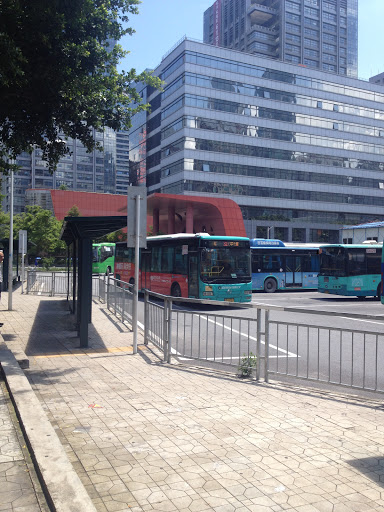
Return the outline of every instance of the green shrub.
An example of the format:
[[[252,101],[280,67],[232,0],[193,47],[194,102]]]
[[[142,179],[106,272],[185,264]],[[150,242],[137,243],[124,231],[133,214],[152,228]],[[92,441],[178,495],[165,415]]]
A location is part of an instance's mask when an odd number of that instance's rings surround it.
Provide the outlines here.
[[[248,356],[244,355],[240,362],[239,366],[238,367],[238,376],[242,378],[251,377],[252,375],[253,370],[256,368],[257,364],[257,356],[250,352]]]

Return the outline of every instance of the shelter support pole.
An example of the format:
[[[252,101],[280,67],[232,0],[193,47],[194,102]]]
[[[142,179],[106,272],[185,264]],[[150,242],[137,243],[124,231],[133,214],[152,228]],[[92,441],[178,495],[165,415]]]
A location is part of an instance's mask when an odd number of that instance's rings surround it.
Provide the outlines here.
[[[76,291],[77,281],[77,242],[75,239],[73,242],[72,260],[73,268],[73,273],[72,292],[73,300],[72,313],[75,314],[77,309],[77,294],[76,296],[77,290]]]
[[[79,301],[78,308],[80,347],[84,348],[88,347],[88,324],[90,320],[90,314],[92,291],[92,246],[91,239],[87,238],[83,238],[79,240]]]

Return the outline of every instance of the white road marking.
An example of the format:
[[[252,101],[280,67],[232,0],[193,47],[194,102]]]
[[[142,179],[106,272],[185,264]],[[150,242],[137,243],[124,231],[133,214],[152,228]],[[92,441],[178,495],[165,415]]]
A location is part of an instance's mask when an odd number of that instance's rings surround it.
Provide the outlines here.
[[[383,325],[383,322],[378,322],[370,320],[359,319],[347,317],[344,317],[342,316],[338,318],[340,318],[356,321],[369,323]],[[382,333],[377,333],[380,334]]]
[[[293,357],[300,357],[299,355],[292,352],[287,351],[272,344],[268,344],[270,348],[274,348],[278,351],[280,351]],[[228,330],[231,330],[231,328],[222,324],[219,324],[219,323],[205,317],[209,322],[213,323]],[[246,334],[241,333],[238,331],[234,329],[231,331],[237,334],[240,334],[241,336],[248,337],[248,335]],[[248,338],[254,341],[257,341],[257,338],[250,336]],[[265,345],[265,340],[264,342],[261,338],[260,342]],[[203,314],[202,317],[204,318]]]

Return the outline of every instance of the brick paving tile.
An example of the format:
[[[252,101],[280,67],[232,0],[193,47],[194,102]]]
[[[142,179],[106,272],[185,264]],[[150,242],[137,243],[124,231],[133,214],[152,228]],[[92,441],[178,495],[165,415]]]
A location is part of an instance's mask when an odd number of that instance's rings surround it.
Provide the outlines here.
[[[67,452],[68,456],[99,512],[131,511],[236,512],[363,512],[384,510],[384,414],[379,397],[376,401],[277,384],[256,384],[223,374],[219,376],[200,368],[163,363],[156,348],[144,346],[139,334],[139,353],[133,356],[132,348],[133,334],[107,311],[105,306],[94,301],[88,349],[81,349],[66,302],[63,298],[23,295],[17,290],[14,294],[14,312],[2,311],[3,333],[9,347],[22,349],[30,359],[30,367],[25,373]],[[18,491],[12,488],[12,480],[3,480],[6,469],[0,458],[0,492],[15,504],[8,508],[2,508],[4,502],[0,495],[0,510],[16,510]],[[15,446],[0,422],[0,457],[18,457]],[[3,440],[8,438],[8,451],[2,453]]]

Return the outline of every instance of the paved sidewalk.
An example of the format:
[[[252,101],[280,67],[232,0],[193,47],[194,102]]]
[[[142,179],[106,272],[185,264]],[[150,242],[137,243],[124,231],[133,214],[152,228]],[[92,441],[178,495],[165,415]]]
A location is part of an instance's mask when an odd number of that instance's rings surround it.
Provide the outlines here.
[[[93,303],[93,325],[90,329],[90,349],[81,350],[64,299],[23,295],[16,291],[13,298],[14,312],[1,311],[4,340],[11,349],[24,350],[30,360],[30,368],[25,372],[68,457],[90,496],[97,511],[171,511],[194,512],[206,511],[229,512],[235,511],[274,512],[363,512],[384,510],[384,412],[380,395],[376,402],[282,385],[266,385],[183,365],[165,365],[155,349],[140,344],[137,356],[132,354],[132,334],[101,305]]]

